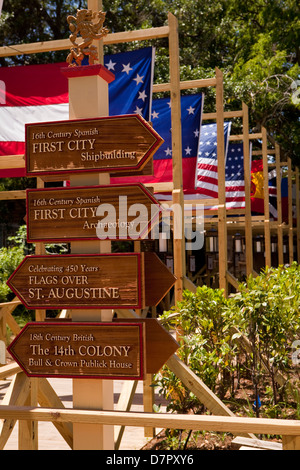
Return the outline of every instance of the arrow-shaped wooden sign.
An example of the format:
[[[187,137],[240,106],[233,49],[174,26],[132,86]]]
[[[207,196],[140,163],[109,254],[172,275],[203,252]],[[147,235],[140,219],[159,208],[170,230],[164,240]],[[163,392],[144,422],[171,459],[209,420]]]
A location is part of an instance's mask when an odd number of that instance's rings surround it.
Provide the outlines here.
[[[143,168],[164,141],[151,126],[139,115],[129,115],[115,116],[92,119],[73,120],[54,122],[25,124],[26,164],[26,172],[28,176],[84,172],[105,172],[120,173],[129,172],[133,174]]]
[[[143,379],[145,370],[144,361],[144,332],[142,323],[96,323],[90,322],[86,323],[66,322],[36,322],[27,324],[9,346],[8,351],[28,376],[35,377],[57,377],[114,379],[118,378],[136,380]]]
[[[145,323],[145,344],[146,366],[146,372],[149,374],[156,374],[176,351],[179,347],[178,343],[168,331],[160,324],[158,320],[154,318],[140,319],[124,319],[118,318],[113,321],[117,323],[121,322],[130,324],[136,321]]]
[[[60,241],[109,239],[114,240],[127,239],[142,240],[159,220],[162,210],[160,204],[141,183],[134,184],[80,187],[73,188],[27,189],[27,237],[29,242],[44,241]]]
[[[128,309],[156,305],[174,285],[176,279],[163,262],[161,262],[155,253],[113,253],[115,254],[71,255],[27,255],[6,283],[28,309],[50,309],[75,308]],[[152,278],[160,279],[154,285],[150,284]],[[155,296],[151,293],[154,288]]]

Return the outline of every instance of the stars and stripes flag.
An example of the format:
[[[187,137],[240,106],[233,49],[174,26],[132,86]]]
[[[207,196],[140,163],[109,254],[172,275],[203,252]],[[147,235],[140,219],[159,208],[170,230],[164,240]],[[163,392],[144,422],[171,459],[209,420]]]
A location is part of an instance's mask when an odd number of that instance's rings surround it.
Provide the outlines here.
[[[217,147],[217,126],[216,122],[211,124],[206,124],[201,126],[197,158],[197,162],[195,176],[195,186],[203,197],[204,198],[218,198],[218,170]],[[225,159],[227,154],[229,135],[231,126],[231,122],[224,122]]]
[[[245,193],[244,170],[244,152],[243,143],[230,143],[228,148],[225,166],[225,179],[226,201],[226,208],[230,209],[243,208],[245,207]]]
[[[201,194],[203,198],[218,198],[218,170],[217,147],[217,123],[202,125],[200,135],[195,178],[195,186],[198,190],[198,194]],[[245,207],[244,170],[243,144],[229,144],[229,139],[231,127],[231,122],[224,122],[224,129],[225,166],[225,178],[226,206],[228,209],[235,208],[241,208]],[[215,209],[215,206],[210,207]]]
[[[56,63],[52,64],[6,67],[0,67],[0,155],[10,155],[25,154],[25,123],[47,122],[65,120],[69,119],[68,88],[68,82],[61,72],[61,68],[66,66],[66,63]],[[150,47],[129,52],[109,55],[104,56],[104,65],[115,74],[115,79],[109,86],[109,115],[133,114],[138,113],[149,122],[150,118],[155,49]],[[25,169],[8,169],[1,171],[0,177],[18,177],[25,176]]]

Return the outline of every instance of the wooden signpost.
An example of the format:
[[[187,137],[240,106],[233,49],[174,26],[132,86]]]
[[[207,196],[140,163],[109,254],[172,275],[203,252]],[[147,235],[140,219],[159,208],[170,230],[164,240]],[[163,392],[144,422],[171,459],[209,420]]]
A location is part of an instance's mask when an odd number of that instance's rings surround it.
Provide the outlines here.
[[[27,324],[9,346],[8,351],[28,376],[33,377],[101,378],[106,379],[120,379],[142,380],[145,372],[144,363],[143,323],[75,323],[35,322]]]
[[[7,282],[27,308],[42,309],[71,308],[72,322],[28,323],[8,348],[10,353],[29,377],[73,377],[73,408],[113,409],[113,387],[111,378],[144,379],[146,373],[155,373],[179,346],[160,325],[143,321],[125,322],[112,322],[113,311],[157,305],[175,283],[176,279],[155,253],[128,253],[112,254],[110,240],[141,240],[147,236],[154,222],[158,222],[161,209],[159,203],[141,184],[129,185],[110,185],[110,174],[135,175],[145,171],[163,140],[140,115],[108,116],[108,85],[114,77],[102,64],[76,67],[72,62],[63,72],[68,79],[70,120],[66,121],[27,124],[25,128],[25,143],[26,175],[45,178],[57,175],[64,179],[67,174],[71,188],[27,190],[27,242],[70,242],[71,255],[27,256]],[[112,426],[73,423],[73,449],[114,449],[114,440]],[[81,25],[81,18],[88,10],[78,10],[76,22]],[[144,348],[148,350],[149,371],[145,362]],[[83,24],[85,32],[89,22],[88,17]]]
[[[161,261],[155,253],[112,253],[114,254],[70,255],[38,255],[26,256],[22,262],[8,280],[7,284],[28,309],[58,309],[62,308],[77,309],[111,309],[115,308],[122,309],[140,308],[157,305],[176,282],[176,278]],[[160,280],[156,284],[152,281],[156,279]],[[153,287],[155,292],[151,294]]]
[[[151,126],[139,115],[134,114],[93,119],[82,119],[46,123],[26,124],[25,131],[26,151],[25,155],[26,163],[26,172],[28,176],[49,175],[53,174],[85,172],[132,172],[139,171],[143,168],[164,141]]]
[[[27,256],[8,280],[8,284],[27,308],[35,309],[80,308],[142,308],[142,284],[141,257],[140,253],[130,254],[68,255]]]
[[[178,343],[168,331],[161,325],[157,319],[153,318],[142,319],[141,317],[138,321],[145,324],[145,346],[146,368],[147,374],[156,374],[176,351],[179,347]],[[138,320],[134,319],[121,319],[115,318],[113,322],[124,322],[130,324],[137,321]]]
[[[29,242],[46,241],[96,240],[108,238],[113,240],[126,239],[140,240],[146,237],[151,229],[159,219],[162,210],[160,204],[141,183],[135,184],[80,187],[41,189],[27,190],[27,237]]]

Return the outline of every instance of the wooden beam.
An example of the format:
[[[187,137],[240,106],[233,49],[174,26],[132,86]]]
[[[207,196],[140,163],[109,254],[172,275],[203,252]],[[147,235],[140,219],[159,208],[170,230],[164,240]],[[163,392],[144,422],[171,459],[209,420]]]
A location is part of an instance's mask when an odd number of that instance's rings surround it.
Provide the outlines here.
[[[61,39],[59,40],[55,40],[40,42],[23,44],[7,45],[0,48],[0,57],[7,57],[26,54],[33,54],[47,52],[66,50],[70,48],[71,44],[70,39]],[[169,26],[164,26],[155,28],[143,29],[132,31],[128,31],[108,34],[103,40],[103,45],[109,45],[128,42],[157,39],[161,38],[168,37],[169,33]]]
[[[284,450],[295,450],[300,449],[300,436],[282,436],[282,445]]]
[[[296,181],[296,217],[297,223],[296,221],[297,227],[297,232],[296,230],[297,236],[296,234],[297,240],[297,259],[298,265],[300,262],[300,190],[299,173],[299,169],[297,166],[296,169],[295,175]]]
[[[226,215],[226,201],[225,178],[225,155],[224,132],[224,108],[223,85],[223,73],[218,69],[216,69],[216,80],[217,78],[216,93],[217,129],[217,142],[218,176],[218,197],[219,201],[218,216],[218,233],[219,255],[219,287],[224,290],[224,295],[227,296],[228,292],[227,275],[226,277],[227,265],[227,238]]]
[[[292,186],[292,165],[291,160],[292,159],[288,158],[288,215],[289,233],[288,240],[289,250],[289,262],[290,266],[292,264],[294,259],[293,248],[293,207]]]
[[[231,135],[229,138],[230,141],[242,141],[243,139],[243,134],[238,134],[236,135]],[[255,133],[253,134],[249,134],[249,139],[251,140],[262,139],[263,136],[262,133]]]
[[[101,411],[76,409],[68,409],[62,410],[43,408],[12,406],[0,406],[0,418],[9,419],[13,419],[34,420],[46,422],[69,422],[87,424],[116,425],[135,426],[142,427],[147,426],[163,428],[199,430],[223,432],[228,432],[239,435],[247,433],[268,434],[276,434],[284,436],[293,436],[298,449],[300,432],[300,424],[298,420],[284,419],[255,418],[228,416],[218,416],[198,415],[159,413],[128,412],[110,411]]]
[[[1,406],[4,408],[11,406],[17,406],[15,407],[23,406],[26,402],[30,393],[30,379],[22,372],[14,376],[4,398],[3,398]],[[4,420],[0,426],[0,448],[2,451],[16,423],[19,418],[10,416],[7,416]]]
[[[41,407],[44,407],[60,409],[65,409],[65,407],[48,381],[48,380],[40,377],[38,385],[38,401]],[[73,446],[73,431],[71,423],[54,423],[54,424],[58,431],[67,443],[72,449]]]
[[[252,155],[258,156],[262,155],[262,150],[253,150],[252,153]],[[269,155],[276,154],[276,150],[274,149],[269,149],[267,150]]]
[[[183,383],[206,407],[212,414],[226,416],[234,416],[234,414],[204,383],[190,368],[179,359],[177,355],[173,355],[168,360],[166,364],[171,370]]]
[[[237,279],[228,271],[227,270],[226,275],[227,280],[238,292],[239,288],[239,283]]]
[[[251,172],[250,153],[249,130],[249,115],[248,106],[244,103],[242,104],[243,116],[243,142],[244,164],[244,172],[245,194],[245,234],[246,256],[246,272],[247,276],[253,273],[253,243],[252,236],[251,203]]]
[[[262,129],[262,139],[263,161],[263,170],[264,192],[264,224],[265,246],[265,265],[271,267],[271,251],[270,228],[270,222],[269,199],[269,189],[268,166],[267,141],[267,134],[266,129],[264,126]]]
[[[22,371],[21,367],[18,364],[14,362],[14,363],[9,364],[1,367],[0,370],[0,380],[6,379],[8,377],[13,376]]]
[[[182,299],[183,287],[183,277],[186,271],[185,262],[185,248],[184,225],[184,213],[183,209],[184,205],[183,188],[182,163],[182,141],[181,118],[180,80],[179,46],[178,27],[178,20],[173,14],[169,13],[168,18],[170,31],[169,38],[169,58],[170,80],[171,90],[170,88],[171,108],[172,136],[172,151],[173,181],[174,189],[172,195],[173,202],[180,205],[181,209],[181,214],[178,213],[176,223],[177,228],[179,227],[181,233],[173,231],[174,261],[174,274],[177,279],[174,289],[175,303]]]
[[[276,177],[277,199],[277,232],[278,250],[277,248],[278,256],[278,265],[284,265],[283,244],[283,238],[282,215],[282,206],[281,183],[281,177],[280,154],[280,148],[278,144],[276,144],[275,147],[276,171]]]
[[[0,156],[0,170],[11,168],[14,169],[25,168],[25,164],[24,155],[6,155],[4,156]]]
[[[138,381],[132,381],[128,380],[124,381],[122,389],[116,408],[116,410],[121,411],[130,411],[133,400],[137,387]],[[119,450],[122,438],[126,426],[115,426],[114,428],[115,450]]]
[[[240,117],[242,118],[243,116],[243,111],[241,110],[237,110],[239,111],[224,111],[224,118],[227,119],[235,118]],[[212,120],[217,118],[217,113],[213,112],[214,113],[203,113],[202,116],[202,120]]]

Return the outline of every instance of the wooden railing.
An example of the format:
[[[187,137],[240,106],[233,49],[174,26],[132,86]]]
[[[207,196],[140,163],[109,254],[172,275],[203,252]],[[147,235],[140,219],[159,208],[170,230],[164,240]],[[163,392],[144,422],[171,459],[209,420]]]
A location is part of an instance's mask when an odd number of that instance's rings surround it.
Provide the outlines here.
[[[51,422],[55,424],[62,423],[71,423],[96,424],[118,426],[152,427],[190,430],[199,431],[227,432],[238,435],[245,432],[263,434],[282,435],[283,450],[293,450],[300,449],[300,422],[292,420],[237,417],[211,416],[203,415],[191,415],[160,413],[129,412],[119,411],[105,411],[62,409],[57,409],[33,407],[3,406],[0,405],[0,418],[7,420],[42,421]]]

